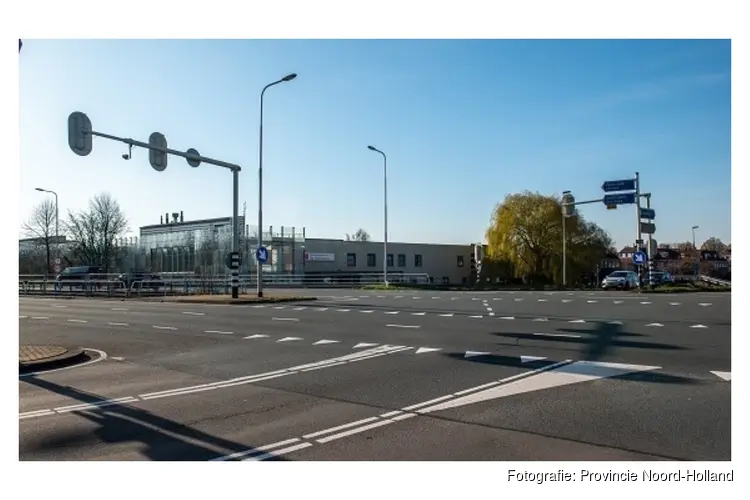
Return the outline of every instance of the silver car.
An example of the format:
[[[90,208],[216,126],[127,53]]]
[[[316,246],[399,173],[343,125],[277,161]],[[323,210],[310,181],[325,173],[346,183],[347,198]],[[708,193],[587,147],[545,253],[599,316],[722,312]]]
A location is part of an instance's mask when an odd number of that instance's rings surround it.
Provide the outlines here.
[[[637,273],[630,271],[615,271],[605,277],[600,286],[604,289],[615,289],[628,290],[634,288],[638,288],[639,284],[639,279]]]

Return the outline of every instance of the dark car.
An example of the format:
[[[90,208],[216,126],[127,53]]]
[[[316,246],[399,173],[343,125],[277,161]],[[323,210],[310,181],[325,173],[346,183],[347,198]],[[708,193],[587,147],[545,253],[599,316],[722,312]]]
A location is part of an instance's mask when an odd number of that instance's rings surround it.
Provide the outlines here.
[[[112,285],[123,286],[129,290],[149,289],[156,290],[167,285],[166,284],[159,275],[146,271],[137,271],[133,272],[119,274]]]
[[[55,289],[61,289],[67,285],[70,289],[75,288],[83,288],[88,285],[92,285],[91,281],[92,279],[91,275],[95,275],[101,273],[101,268],[98,266],[75,266],[64,269],[55,279]],[[98,285],[96,282],[92,284],[96,287]]]
[[[661,285],[674,283],[674,279],[671,274],[667,272],[663,272],[659,271],[660,272],[652,272],[651,277],[650,275],[650,280],[653,285]]]

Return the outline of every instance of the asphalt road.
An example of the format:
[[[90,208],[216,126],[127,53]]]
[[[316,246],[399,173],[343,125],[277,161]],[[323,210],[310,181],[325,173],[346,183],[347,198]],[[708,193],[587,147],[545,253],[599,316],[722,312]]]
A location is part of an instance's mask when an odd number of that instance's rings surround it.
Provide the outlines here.
[[[731,320],[729,294],[642,295],[576,292],[448,292],[408,293],[325,290],[317,293],[319,300],[303,304],[228,306],[109,300],[21,298],[19,315],[21,343],[73,345],[105,353],[90,364],[19,378],[20,459],[25,460],[205,460],[220,459],[333,460],[730,460]]]

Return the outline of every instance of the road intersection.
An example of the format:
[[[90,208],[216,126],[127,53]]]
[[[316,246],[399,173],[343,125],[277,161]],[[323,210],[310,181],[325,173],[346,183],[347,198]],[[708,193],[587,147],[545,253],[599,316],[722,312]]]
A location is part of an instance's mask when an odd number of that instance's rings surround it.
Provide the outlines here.
[[[576,292],[408,293],[321,290],[316,302],[230,306],[140,301],[20,299],[21,342],[64,343],[107,353],[88,365],[20,378],[21,459],[35,460],[210,460],[221,459],[368,460],[528,460],[567,459],[616,460],[683,459],[711,460],[730,459],[731,321],[729,295],[713,294],[670,296]],[[700,443],[685,440],[684,435],[707,436]]]

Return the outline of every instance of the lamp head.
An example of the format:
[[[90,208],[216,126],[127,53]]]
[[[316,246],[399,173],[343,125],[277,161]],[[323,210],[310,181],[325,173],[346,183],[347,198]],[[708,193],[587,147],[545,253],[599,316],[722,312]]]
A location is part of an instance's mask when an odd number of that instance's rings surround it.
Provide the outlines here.
[[[376,148],[374,146],[370,145],[366,146],[369,147],[367,148],[373,151],[376,151]]]
[[[46,191],[44,189],[40,188],[36,187],[38,188],[35,188],[36,191],[42,192]]]
[[[297,74],[296,73],[292,73],[286,76],[281,79],[284,82],[288,82],[295,79],[297,76]]]

